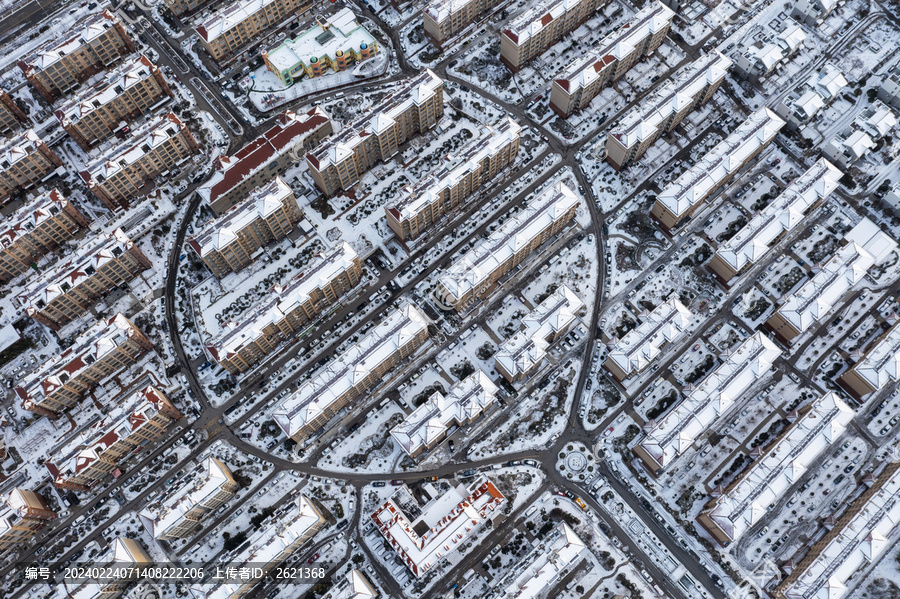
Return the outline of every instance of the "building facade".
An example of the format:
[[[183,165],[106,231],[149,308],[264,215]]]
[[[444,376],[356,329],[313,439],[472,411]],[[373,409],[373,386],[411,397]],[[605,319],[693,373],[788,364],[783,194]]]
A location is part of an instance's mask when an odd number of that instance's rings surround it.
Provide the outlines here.
[[[50,521],[56,518],[56,513],[50,509],[42,496],[37,493],[19,488],[14,488],[5,498],[4,505],[0,512],[0,549],[5,550],[28,542],[38,530],[42,529]]]
[[[127,123],[158,108],[174,95],[158,67],[143,55],[126,61],[108,74],[104,80],[86,89],[80,90],[55,111],[55,115],[64,130],[86,151],[115,134],[127,132]]]
[[[550,109],[563,118],[583,109],[605,88],[619,79],[634,66],[637,61],[652,54],[664,41],[675,13],[657,0],[653,0],[635,14],[632,19],[604,38],[595,48],[578,58],[565,69],[561,78],[553,80],[550,97]]]
[[[500,60],[514,73],[519,71],[536,56],[542,53],[587,20],[606,0],[555,0],[548,5],[538,4],[517,17],[505,28],[501,30],[500,41]]]
[[[28,81],[49,103],[73,89],[91,76],[110,67],[123,57],[137,50],[122,23],[113,11],[105,10],[101,13],[90,15],[75,24],[71,30],[41,46],[18,64]]]
[[[495,127],[485,127],[482,135],[472,140],[443,165],[412,187],[403,189],[396,200],[385,205],[387,223],[398,238],[405,242],[413,240],[431,228],[445,216],[453,212],[468,198],[481,187],[497,178],[502,170],[513,162],[518,152],[521,128],[515,121],[507,117]]]
[[[0,133],[5,133],[14,131],[23,125],[28,125],[30,121],[22,109],[18,106],[13,98],[4,90],[0,88]]]
[[[43,141],[33,130],[29,129],[10,140],[0,146],[0,202],[4,202],[14,195],[30,189],[52,177],[63,164],[61,160]]]
[[[348,190],[356,184],[362,175],[378,162],[388,160],[399,151],[399,147],[415,136],[435,127],[443,115],[443,81],[427,68],[386,98],[366,116],[347,126],[338,134],[328,139],[315,150],[306,155],[310,173],[319,189],[330,197],[340,190]]]
[[[837,5],[837,0],[797,0],[793,7],[791,14],[792,18],[811,27],[816,27],[818,23],[828,17]]]
[[[483,14],[488,12],[503,3],[499,0],[432,0],[422,11],[424,32],[426,36],[436,47],[441,48],[445,42],[459,33]]]
[[[25,271],[39,258],[71,238],[80,230],[87,227],[90,222],[56,188],[23,206],[0,226],[0,282],[6,282]]]
[[[232,374],[236,374],[249,370],[252,366],[277,349],[280,344],[305,328],[317,316],[334,305],[352,289],[359,284],[362,273],[361,262],[355,252],[347,243],[343,243],[311,265],[286,285],[273,287],[269,297],[244,314],[244,320],[240,323],[227,322],[219,334],[208,341],[206,349],[208,355]]]
[[[900,110],[900,65],[898,65],[887,71],[881,84],[878,89],[877,95],[878,99],[895,109]]]
[[[68,258],[61,261],[42,277],[32,282],[17,295],[17,299],[25,308],[26,315],[55,331],[79,317],[86,311],[106,292],[139,276],[142,271],[153,268],[150,261],[133,241],[127,237],[120,228],[109,234],[101,234],[86,242]]]
[[[212,221],[188,241],[189,245],[216,277],[221,278],[232,272],[238,272],[252,263],[258,249],[273,241],[283,239],[292,231],[303,215],[291,189],[280,177],[276,177],[273,181],[252,191],[245,200],[235,206],[222,216]]]
[[[806,39],[806,35],[798,23],[791,19],[786,19],[783,30],[753,44],[745,49],[735,57],[734,64],[735,73],[741,78],[756,82],[772,73],[778,66],[791,57],[800,49]]]
[[[91,192],[109,209],[114,211],[120,208],[128,208],[135,199],[142,198],[153,189],[157,178],[163,177],[201,151],[199,146],[185,124],[171,113],[152,119],[135,131],[130,138],[87,167],[80,175]]]
[[[708,101],[718,89],[733,62],[717,51],[713,51],[680,70],[658,91],[630,110],[609,130],[606,143],[606,160],[617,170],[628,167],[642,157],[647,150],[662,136],[673,131],[691,112]]]
[[[413,354],[429,337],[428,325],[431,321],[414,305],[406,304],[390,314],[359,341],[335,359],[275,407],[272,418],[287,436],[300,443],[313,432],[327,424],[334,415],[371,388],[381,383],[388,372],[399,363]]]
[[[79,491],[86,491],[112,474],[133,454],[149,443],[163,436],[170,424],[181,417],[180,413],[160,389],[151,385],[126,394],[124,398],[115,402],[115,406],[100,420],[56,450],[43,464],[50,473],[54,487]]]
[[[461,312],[467,309],[473,302],[483,299],[493,292],[502,277],[523,262],[537,249],[552,237],[561,232],[574,217],[579,201],[578,197],[561,181],[529,201],[523,210],[507,221],[486,239],[480,241],[448,269],[439,280],[436,299],[446,306]]]
[[[221,8],[196,28],[201,44],[212,59],[221,64],[231,57],[237,54],[269,29],[281,24],[297,15],[306,14],[313,6],[312,0],[239,0]]]
[[[329,116],[321,108],[317,107],[302,115],[287,110],[278,115],[276,124],[271,128],[232,156],[221,156],[216,159],[213,174],[208,181],[197,188],[197,193],[216,214],[222,214],[246,197],[253,189],[269,182],[273,176],[284,173],[286,169],[300,161],[307,152],[319,144],[321,140],[333,132],[333,125]]]
[[[859,359],[854,366],[842,374],[836,381],[839,385],[858,401],[869,394],[881,390],[891,383],[900,380],[900,324],[895,324],[872,345],[868,352]]]
[[[165,0],[166,7],[177,17],[182,17],[189,16],[194,13],[210,4],[212,0]]]
[[[92,389],[103,380],[135,364],[141,356],[154,349],[148,338],[124,316],[119,314],[108,320],[99,322],[77,339],[74,345],[45,363],[38,369],[26,376],[15,389],[24,409],[53,418],[77,403]]]

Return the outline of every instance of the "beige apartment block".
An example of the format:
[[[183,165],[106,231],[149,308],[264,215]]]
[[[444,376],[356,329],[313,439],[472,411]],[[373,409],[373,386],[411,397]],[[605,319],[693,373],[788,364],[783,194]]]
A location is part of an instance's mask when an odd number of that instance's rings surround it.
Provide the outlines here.
[[[102,233],[86,242],[68,258],[62,260],[19,293],[16,298],[25,308],[25,314],[55,331],[84,314],[103,294],[118,286],[135,278],[143,271],[152,268],[152,264],[139,248],[120,228],[109,234]]]
[[[62,166],[62,161],[43,141],[33,130],[29,129],[3,144],[0,144],[0,202],[4,202],[14,195],[32,188],[56,174],[58,168]]]
[[[208,355],[232,374],[244,372],[275,350],[284,342],[305,328],[310,322],[327,309],[337,304],[342,297],[359,284],[362,273],[361,261],[354,250],[346,242],[326,254],[284,286],[277,285],[272,288],[269,296],[243,315],[240,323],[231,322],[225,323],[220,333],[207,342],[206,349]]]
[[[606,0],[555,0],[548,5],[539,3],[520,15],[500,32],[501,52],[500,60],[513,72],[517,72],[536,56],[540,54],[583,23],[603,4]]]
[[[348,190],[356,184],[362,175],[378,162],[388,160],[398,152],[400,146],[415,136],[435,127],[443,115],[443,82],[430,70],[426,69],[387,97],[366,116],[347,126],[338,134],[330,138],[306,156],[310,174],[321,191],[330,196],[341,190]]]
[[[442,44],[459,33],[483,14],[489,12],[501,4],[502,0],[433,0],[422,10],[424,31],[426,36],[436,47],[441,48]]]
[[[607,36],[589,52],[577,58],[565,69],[562,77],[553,81],[550,98],[550,107],[560,116],[564,118],[588,106],[595,96],[630,70],[638,60],[651,55],[664,41],[675,13],[657,0],[655,0],[636,13],[632,19]]]
[[[166,7],[177,17],[185,17],[197,12],[200,9],[210,4],[211,0],[165,0]]]
[[[686,116],[705,103],[715,94],[732,64],[731,60],[717,51],[713,51],[680,70],[672,79],[658,91],[627,112],[609,131],[606,144],[607,161],[618,171],[636,162],[662,136],[674,130]]]
[[[212,59],[220,63],[234,55],[256,40],[268,30],[298,15],[302,15],[311,9],[313,5],[312,0],[239,0],[220,9],[195,28],[201,44]]]
[[[87,16],[57,38],[47,42],[18,63],[26,78],[32,85],[49,103],[73,89],[91,76],[110,67],[123,57],[136,51],[135,45],[128,35],[123,24],[113,11],[105,10],[101,13]]]
[[[60,413],[78,402],[101,381],[136,363],[141,356],[154,349],[152,343],[123,315],[119,314],[110,319],[98,322],[77,339],[74,345],[46,362],[38,369],[27,375],[14,390],[22,401],[23,409],[54,418]]]
[[[166,176],[173,170],[200,152],[200,148],[185,124],[171,112],[151,120],[133,132],[130,138],[87,167],[79,174],[92,193],[111,211],[130,206],[134,200],[144,197],[154,188],[157,179]]]
[[[13,98],[4,90],[0,88],[0,133],[4,133],[13,131],[24,125],[28,125],[30,121],[22,109],[18,106]]]
[[[63,129],[86,151],[115,134],[124,134],[128,129],[128,123],[145,114],[150,114],[174,96],[158,67],[143,55],[126,61],[108,73],[103,80],[86,89],[79,90],[54,112]]]
[[[213,220],[194,236],[186,241],[216,277],[221,278],[232,272],[237,272],[251,264],[259,249],[273,241],[282,239],[288,235],[302,218],[303,214],[291,189],[280,177],[276,177],[273,181],[252,191],[246,199],[232,208],[221,217]]]
[[[387,223],[401,241],[406,242],[417,238],[455,210],[480,188],[497,178],[501,172],[514,161],[518,151],[521,127],[510,118],[506,118],[495,127],[485,127],[482,135],[472,140],[445,163],[415,185],[403,189],[396,200],[385,205]]]
[[[279,114],[272,128],[231,156],[219,156],[215,162],[215,169],[210,179],[197,189],[197,193],[216,214],[222,214],[246,197],[253,189],[269,182],[274,175],[283,174],[286,169],[301,160],[306,153],[318,145],[321,140],[333,132],[333,125],[329,116],[321,108],[317,107],[305,113],[298,114],[288,110]]]
[[[870,345],[867,352],[848,370],[839,377],[836,382],[845,390],[858,401],[869,394],[880,390],[900,379],[900,324],[896,324]]]
[[[42,529],[49,521],[56,518],[57,514],[49,508],[43,497],[37,493],[16,487],[4,499],[4,504],[0,511],[0,550],[5,550],[28,542],[38,530]]]
[[[80,230],[87,227],[90,221],[56,189],[43,194],[23,206],[6,220],[0,228],[0,281],[5,282],[26,271],[39,258],[71,238]]]
[[[55,487],[79,491],[86,491],[112,474],[134,453],[147,444],[163,436],[170,424],[181,417],[180,413],[160,389],[151,385],[137,390],[126,392],[125,398],[115,398],[113,407],[99,421],[77,434],[55,450],[44,463],[50,474]]]

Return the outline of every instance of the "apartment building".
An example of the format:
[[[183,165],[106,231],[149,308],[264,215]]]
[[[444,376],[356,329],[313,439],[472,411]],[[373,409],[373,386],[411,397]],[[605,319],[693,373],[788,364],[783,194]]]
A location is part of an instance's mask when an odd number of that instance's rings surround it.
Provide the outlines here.
[[[97,580],[75,577],[64,580],[58,588],[62,589],[56,595],[52,595],[53,599],[119,599],[128,588],[130,584],[139,580],[140,569],[153,566],[153,560],[147,553],[143,545],[137,540],[122,537],[118,537],[111,543],[111,559],[104,563],[94,562],[93,567],[98,567],[98,573],[102,573],[104,568],[109,568],[111,574],[114,568],[118,576],[98,576]]]
[[[38,530],[42,529],[49,521],[57,517],[56,513],[50,509],[42,496],[32,491],[29,491],[16,487],[4,498],[4,504],[0,510],[0,550],[5,550],[28,542]]]
[[[77,339],[72,346],[46,362],[38,369],[25,376],[15,390],[22,403],[24,409],[53,418],[57,417],[61,412],[77,403],[92,389],[104,380],[135,364],[142,355],[153,350],[153,344],[124,316],[119,314],[110,319],[98,322]]]
[[[468,426],[478,419],[495,404],[498,388],[481,369],[452,385],[446,394],[435,392],[425,402],[404,418],[402,422],[391,429],[391,436],[410,457],[414,458],[424,452],[431,450],[442,442],[451,428]]]
[[[126,61],[107,74],[103,80],[85,89],[80,89],[55,111],[55,115],[64,130],[86,151],[113,135],[128,132],[128,123],[145,114],[150,114],[175,96],[158,67],[143,55]]]
[[[502,277],[521,264],[536,250],[551,238],[561,232],[574,217],[580,199],[561,181],[530,200],[522,211],[506,221],[487,238],[479,242],[450,267],[440,279],[436,298],[446,306],[461,312],[477,300],[482,300],[494,290]]]
[[[857,226],[845,235],[843,247],[830,259],[822,265],[817,267],[814,276],[790,296],[781,300],[781,304],[765,325],[782,343],[791,344],[794,339],[815,324],[824,322],[846,293],[862,279],[873,265],[883,263],[897,247],[896,242],[884,233],[871,220],[863,219]]]
[[[529,553],[512,566],[512,571],[504,576],[497,585],[503,589],[501,599],[536,599],[544,596],[545,591],[553,588],[566,573],[573,572],[575,567],[589,552],[585,544],[565,522],[558,522],[546,536],[533,546]]]
[[[26,58],[17,63],[29,82],[44,98],[48,103],[65,94],[93,75],[109,68],[123,57],[136,51],[135,46],[117,15],[112,10],[105,10],[101,13],[89,15],[64,32],[60,36],[41,45]]]
[[[693,321],[693,315],[677,298],[674,292],[668,299],[657,306],[651,312],[642,314],[643,321],[635,328],[609,345],[609,354],[603,365],[619,383],[640,374],[655,361],[666,347],[681,340],[687,332]]]
[[[400,559],[417,578],[421,578],[459,548],[466,544],[486,520],[493,520],[502,513],[507,500],[489,479],[481,475],[477,480],[467,487],[463,485],[452,487],[442,483],[440,490],[430,483],[424,486],[426,501],[422,506],[405,485],[400,488],[370,516],[376,527]]]
[[[897,124],[896,115],[881,101],[875,100],[861,111],[852,122],[827,143],[822,151],[823,155],[840,167],[846,169],[863,157],[870,151],[878,148],[885,137]]]
[[[524,317],[519,331],[500,345],[494,356],[495,369],[510,383],[518,383],[531,377],[538,371],[552,344],[569,333],[578,321],[578,316],[584,309],[584,304],[569,287],[562,285]]]
[[[22,109],[18,106],[13,98],[4,90],[0,88],[0,133],[5,133],[13,131],[24,125],[30,124],[30,121]]]
[[[303,214],[291,189],[280,176],[269,183],[250,192],[247,198],[220,217],[210,222],[194,236],[188,239],[188,244],[218,279],[232,272],[238,272],[252,263],[259,249],[274,241],[284,239],[302,218]]]
[[[28,269],[37,259],[73,237],[79,230],[88,227],[89,220],[55,188],[48,193],[44,193],[21,207],[0,226],[0,282],[7,282]]]
[[[226,322],[220,333],[208,341],[206,347],[207,354],[217,363],[234,375],[248,370],[255,364],[277,349],[279,345],[307,327],[318,315],[333,306],[352,289],[359,284],[362,273],[361,263],[355,251],[345,242],[313,263],[285,286],[275,285],[268,296],[243,315],[243,319],[240,323]]]
[[[4,202],[14,195],[30,189],[49,179],[60,171],[63,165],[61,160],[43,141],[33,130],[29,129],[13,138],[0,146],[0,202]]]
[[[289,512],[283,517],[270,516],[251,532],[246,548],[229,561],[239,570],[245,567],[251,574],[247,576],[237,576],[214,586],[198,584],[192,591],[192,595],[198,599],[238,599],[250,593],[269,572],[292,557],[326,525],[326,520],[306,495],[300,494]],[[364,599],[364,595],[356,599]]]
[[[820,110],[834,101],[848,83],[839,69],[834,64],[828,63],[791,91],[774,110],[786,122],[789,129],[797,129],[809,123]]]
[[[414,305],[406,304],[393,312],[372,329],[359,341],[341,354],[281,402],[273,412],[273,419],[286,435],[299,443],[318,429],[325,426],[333,416],[375,386],[381,383],[392,368],[415,352],[429,337],[427,317]]]
[[[780,579],[771,594],[776,599],[814,598],[842,599],[861,595],[850,591],[866,577],[856,575],[868,570],[880,561],[887,549],[894,545],[887,539],[894,538],[900,518],[900,461],[888,464],[871,485],[859,498],[855,499],[825,535],[814,542],[809,551],[799,563],[791,563],[786,576]]]
[[[760,260],[813,210],[825,200],[838,185],[843,173],[825,159],[819,159],[812,167],[794,181],[774,200],[759,212],[730,239],[718,247],[708,266],[721,282],[728,285],[734,277],[744,272]]]
[[[298,15],[306,14],[313,6],[313,2],[309,0],[239,0],[220,9],[195,28],[202,46],[213,60],[221,64],[244,49],[268,30],[288,21]]]
[[[812,27],[817,27],[818,23],[828,17],[837,5],[837,0],[798,0],[794,5],[790,16],[797,21]]]
[[[812,405],[805,408],[802,417],[795,412],[787,417],[794,423],[764,450],[757,448],[750,456],[758,459],[725,488],[717,487],[713,492],[712,498],[697,518],[699,524],[724,547],[736,541],[751,528],[757,525],[808,469],[813,466],[817,458],[826,452],[843,433],[854,416],[853,411],[834,393],[829,392],[814,401]]]
[[[304,154],[333,132],[333,125],[329,116],[318,106],[301,115],[290,111],[280,113],[275,124],[267,131],[233,155],[216,157],[214,171],[209,180],[197,189],[197,193],[216,214],[222,214],[246,197],[252,189],[268,183],[273,176],[283,174],[286,169],[301,160]]]
[[[746,48],[735,58],[734,65],[735,72],[739,77],[756,82],[772,73],[778,66],[791,57],[800,49],[806,39],[806,35],[800,26],[793,19],[786,19],[785,26],[781,32],[770,35]]]
[[[321,599],[375,599],[379,594],[372,586],[363,573],[356,569],[352,569],[346,573],[344,577],[336,582]]]
[[[388,160],[398,152],[401,145],[409,141],[412,137],[436,126],[443,116],[443,82],[431,70],[427,69],[415,77],[407,81],[385,99],[366,116],[347,126],[338,134],[328,139],[316,149],[306,155],[310,173],[319,189],[330,197],[340,190],[348,190],[356,184],[362,175],[378,162]]]
[[[887,385],[900,379],[900,323],[895,325],[882,335],[857,362],[854,366],[840,376],[836,382],[857,400],[859,400],[869,394],[883,389]]]
[[[733,62],[719,52],[715,50],[678,71],[673,78],[656,92],[631,109],[609,130],[606,143],[606,159],[617,171],[627,167],[639,160],[650,147],[662,136],[673,131],[687,116],[710,99],[718,89]]]
[[[424,34],[439,50],[445,42],[462,31],[483,14],[491,11],[502,3],[501,0],[432,0],[422,10]]]
[[[583,24],[606,0],[554,0],[548,5],[540,3],[522,13],[512,20],[507,27],[501,30],[500,42],[501,62],[514,73],[520,70],[536,56],[542,53],[566,35]]]
[[[55,450],[43,464],[50,473],[54,487],[79,491],[86,491],[112,474],[134,453],[138,452],[145,445],[163,436],[170,424],[181,417],[180,413],[160,389],[151,384],[142,388],[126,392],[124,397],[115,401],[113,407],[97,422],[77,434]]]
[[[87,241],[75,251],[28,285],[15,297],[24,306],[26,315],[55,331],[84,314],[103,294],[133,279],[152,266],[149,260],[132,240],[120,228],[109,234],[102,233]]]
[[[773,112],[767,108],[762,108],[742,123],[725,139],[719,143],[692,167],[684,172],[659,194],[651,210],[651,214],[666,231],[670,231],[687,218],[693,215],[716,190],[725,185],[748,163],[759,155],[772,141],[785,123]]]
[[[685,390],[685,399],[658,420],[650,420],[645,426],[645,434],[633,450],[653,476],[657,476],[682,454],[690,448],[697,437],[707,431],[752,386],[762,380],[782,351],[767,337],[759,331],[735,347],[722,355],[723,362],[696,386]]]
[[[171,112],[152,119],[133,131],[131,137],[88,166],[79,174],[92,193],[111,211],[129,207],[133,200],[142,198],[154,188],[156,179],[166,176],[201,150],[186,125]]]
[[[563,72],[562,77],[553,81],[550,97],[550,108],[563,119],[583,109],[604,89],[619,79],[644,57],[652,55],[664,40],[675,13],[657,0],[654,0],[637,12],[632,19],[607,36],[589,52],[573,61]]]
[[[877,96],[879,100],[895,109],[900,110],[900,63],[893,68],[888,70],[877,92]]]
[[[177,17],[183,18],[192,15],[212,2],[210,0],[165,0],[166,7]]]
[[[239,486],[226,464],[217,458],[210,456],[205,459],[200,470],[193,469],[169,486],[150,504],[139,514],[142,520],[155,539],[164,540],[188,537],[200,528],[203,521],[212,513],[229,501],[238,490]]]
[[[273,73],[287,86],[293,85],[295,81],[303,77],[314,78],[327,73],[329,69],[336,72],[343,71],[375,55],[378,50],[377,41],[365,28],[360,25],[355,14],[348,8],[343,8],[333,15],[327,16],[317,15],[315,19],[316,24],[295,38],[286,40],[274,49],[261,54],[267,69]]]
[[[385,205],[386,221],[398,238],[404,242],[414,240],[456,209],[484,185],[495,180],[503,170],[515,160],[519,147],[521,127],[510,118],[506,118],[495,127],[485,126],[480,136],[473,139],[452,155],[447,155],[447,161],[412,187],[405,187],[394,200]]]

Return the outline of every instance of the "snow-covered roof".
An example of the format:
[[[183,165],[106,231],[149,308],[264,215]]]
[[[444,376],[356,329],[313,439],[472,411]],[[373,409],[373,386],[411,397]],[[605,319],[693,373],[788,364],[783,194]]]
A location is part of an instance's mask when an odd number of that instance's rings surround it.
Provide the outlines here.
[[[315,376],[282,401],[273,411],[272,418],[289,437],[295,435],[309,423],[328,410],[330,406],[345,397],[347,393],[363,384],[371,384],[368,380],[381,364],[390,360],[415,337],[427,330],[429,319],[413,304],[407,304],[396,310],[384,319],[359,341],[338,356]]]
[[[788,53],[794,53],[806,39],[806,35],[799,23],[789,18],[785,20],[785,26],[783,30],[775,36],[778,44],[786,49]]]
[[[77,434],[55,450],[44,464],[50,472],[55,484],[60,484],[79,474],[98,460],[110,447],[127,438],[140,429],[162,409],[174,409],[171,403],[159,389],[151,385],[129,394],[120,401],[97,422]],[[140,440],[134,443],[140,445]]]
[[[207,343],[207,349],[217,362],[227,359],[239,352],[242,348],[264,335],[263,329],[268,325],[280,323],[289,314],[307,301],[315,290],[324,288],[342,273],[354,267],[358,255],[347,242],[343,242],[311,265],[306,271],[300,273],[284,286],[278,285],[273,287],[269,296],[243,313],[241,323],[229,322],[224,325],[221,332]]]
[[[131,137],[109,151],[102,157],[90,164],[79,174],[86,184],[94,182],[101,184],[125,169],[138,162],[157,148],[163,145],[186,129],[186,125],[176,117],[172,112],[150,119],[144,124],[133,131]]]
[[[544,191],[540,196],[531,200],[515,217],[508,220],[487,238],[481,241],[451,266],[439,280],[443,288],[457,300],[484,281],[514,255],[567,213],[580,200],[564,183],[560,182]]]
[[[805,218],[805,214],[809,208],[825,199],[838,185],[843,173],[822,157],[801,176],[796,179],[771,203],[756,215],[729,240],[718,247],[717,254],[733,271],[739,271],[747,265],[758,261],[770,248],[772,241],[795,227]]]
[[[0,247],[9,247],[38,227],[51,217],[60,213],[69,202],[58,189],[55,188],[49,192],[45,192],[23,205],[0,225]]]
[[[658,469],[666,468],[672,461],[692,446],[694,440],[730,409],[736,400],[767,373],[782,352],[767,336],[759,332],[744,340],[735,350],[730,350],[723,355],[724,362],[711,373],[696,387],[692,389],[681,403],[658,421],[647,422],[648,431],[639,445],[655,463]]]
[[[36,370],[28,374],[15,389],[18,396],[26,403],[31,402],[38,405],[69,382],[88,370],[96,362],[101,360],[132,336],[136,330],[130,321],[120,313],[108,320],[101,320],[85,331],[71,347],[56,355]]]
[[[543,30],[552,25],[554,21],[566,15],[587,0],[555,0],[548,4],[538,3],[512,20],[501,33],[518,45],[522,45],[530,38],[538,34]]]
[[[863,218],[861,221],[845,234],[845,239],[859,245],[867,252],[873,256],[876,264],[881,265],[897,248],[897,243],[888,235],[874,222],[868,218]]]
[[[685,334],[693,319],[692,313],[672,294],[668,299],[654,308],[640,325],[626,334],[621,340],[616,341],[610,349],[608,358],[627,376],[641,371],[652,363],[659,355],[663,347],[675,341]]]
[[[631,108],[611,129],[609,134],[625,147],[629,148],[656,134],[657,130],[672,117],[693,103],[698,95],[723,78],[732,64],[731,60],[716,50],[686,66],[675,74],[673,78],[650,97]]]
[[[446,395],[436,392],[391,430],[392,437],[408,454],[412,454],[436,440],[441,439],[451,426],[466,423],[479,416],[493,404],[496,398],[497,387],[481,369],[451,386]]]
[[[779,590],[785,599],[840,599],[849,596],[849,588],[855,585],[849,580],[862,569],[870,566],[880,559],[887,548],[895,546],[887,539],[892,538],[900,521],[900,470],[895,469],[883,483],[878,480],[878,487],[861,508],[843,525],[832,530],[821,543],[821,549],[815,551],[808,563],[800,562],[804,567],[800,573],[791,577]],[[856,576],[856,584],[862,579]]]
[[[900,324],[895,324],[878,342],[852,369],[875,390],[881,389],[890,382],[900,380]]]
[[[43,145],[41,138],[35,133],[33,129],[29,129],[0,145],[0,171],[7,169],[33,152],[39,146]]]
[[[856,116],[852,123],[837,134],[826,146],[825,153],[837,160],[843,158],[846,162],[851,163],[861,158],[885,135],[896,126],[898,120],[890,108],[880,101],[876,99]]]
[[[33,280],[17,295],[17,300],[26,307],[26,312],[30,314],[39,312],[53,301],[81,285],[92,278],[98,271],[109,263],[114,262],[134,247],[134,243],[120,228],[110,233],[101,233],[85,242],[67,258],[60,261],[50,270],[44,272],[41,277]]]
[[[762,108],[747,119],[724,140],[720,142],[691,168],[683,173],[660,193],[657,200],[670,212],[676,216],[687,213],[693,206],[703,201],[731,175],[737,171],[752,154],[772,141],[777,133],[786,123],[768,108]]]
[[[221,156],[217,158],[212,176],[197,189],[197,193],[209,204],[213,204],[221,197],[229,193],[240,184],[287,152],[303,149],[303,142],[309,134],[330,122],[330,117],[318,106],[301,115],[291,111],[280,113],[274,126],[232,156]]]
[[[142,55],[126,61],[113,70],[106,73],[103,80],[88,87],[77,90],[68,96],[66,101],[54,112],[57,119],[64,125],[71,122],[78,122],[87,115],[110,102],[130,88],[141,83],[152,76],[157,68],[149,59]]]
[[[257,13],[264,11],[269,6],[279,0],[239,0],[221,8],[195,28],[198,34],[205,42],[211,42],[223,35],[242,22],[255,17]],[[264,15],[258,18],[265,20]]]
[[[354,569],[347,572],[344,578],[336,583],[321,599],[374,599],[379,594],[371,585],[363,573],[358,570]]]
[[[449,162],[416,183],[414,187],[404,189],[396,200],[387,204],[385,208],[399,221],[413,219],[424,209],[439,200],[443,191],[452,188],[472,172],[478,169],[482,162],[500,153],[511,144],[517,143],[521,132],[521,127],[513,119],[506,117],[494,127],[486,126],[482,129],[482,135],[473,139],[454,156],[448,156]]]
[[[103,12],[89,15],[78,22],[70,29],[64,32],[58,37],[48,41],[40,46],[21,62],[20,66],[24,71],[35,70],[45,70],[65,56],[75,53],[78,49],[103,35],[106,31],[120,22],[114,12],[105,9]]]
[[[668,27],[676,13],[657,0],[649,3],[635,14],[631,20],[605,37],[593,48],[584,55],[579,57],[565,68],[561,77],[555,81],[570,94],[574,94],[579,88],[586,87],[596,79],[602,71],[631,54],[646,39]]]
[[[432,0],[422,11],[439,24],[444,22],[452,15],[465,9],[471,2],[479,2],[479,0]]]
[[[206,224],[198,233],[187,241],[200,257],[204,257],[214,251],[221,251],[230,244],[237,240],[241,231],[268,217],[281,208],[286,200],[293,197],[293,191],[281,177],[277,176],[274,180],[251,191],[246,199],[237,204],[221,216]]]
[[[280,45],[266,54],[267,61],[280,71],[288,70],[292,72],[301,64],[308,65],[325,57],[333,59],[341,52],[355,51],[377,43],[370,33],[357,22],[355,14],[348,8],[343,8],[335,14],[325,18],[317,17],[317,23],[298,37],[286,40]]]
[[[732,543],[763,518],[785,492],[800,479],[815,459],[825,451],[844,431],[855,414],[835,393],[830,392],[815,400],[808,412],[793,424],[785,436],[780,438],[722,495],[715,500],[715,506],[706,514]]]
[[[818,72],[813,74],[805,81],[792,90],[779,106],[777,112],[785,118],[790,118],[792,112],[800,113],[804,122],[809,120],[824,106],[836,98],[836,97],[848,83],[839,69],[833,63],[827,63]]]
[[[420,578],[458,548],[466,544],[483,521],[499,514],[507,500],[489,479],[481,476],[467,488],[461,485],[448,491],[443,496],[435,497],[419,510],[415,500],[405,486],[370,515],[378,529],[411,572]],[[400,504],[414,508],[412,514],[406,514]],[[405,494],[404,501],[394,500],[400,494]]]
[[[779,33],[773,36],[769,36],[760,43],[746,48],[742,54],[745,60],[750,63],[761,65],[764,71],[768,72],[786,57],[794,53],[806,39],[806,35],[798,23],[789,17],[786,21],[786,27]]]
[[[425,70],[407,81],[393,93],[388,95],[383,101],[364,116],[344,128],[340,133],[325,140],[315,149],[307,155],[307,159],[319,172],[331,165],[335,165],[353,154],[354,148],[370,135],[377,135],[395,124],[395,119],[399,118],[414,105],[418,106],[427,101],[442,88],[443,82],[430,68]]]
[[[565,522],[559,522],[555,527],[556,534],[549,534],[539,545],[535,545],[530,554],[523,560],[514,566],[514,572],[520,572],[513,582],[506,587],[503,597],[507,599],[534,599],[558,579],[560,575],[585,553],[586,545]]]
[[[576,321],[578,312],[585,306],[571,289],[563,285],[538,305],[522,322],[521,330],[501,344],[494,357],[495,361],[503,367],[514,378],[520,373],[528,372],[543,360],[549,346],[548,339],[556,338],[557,332],[567,330]]]

